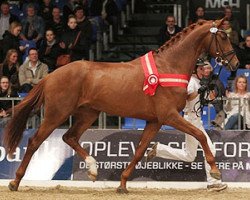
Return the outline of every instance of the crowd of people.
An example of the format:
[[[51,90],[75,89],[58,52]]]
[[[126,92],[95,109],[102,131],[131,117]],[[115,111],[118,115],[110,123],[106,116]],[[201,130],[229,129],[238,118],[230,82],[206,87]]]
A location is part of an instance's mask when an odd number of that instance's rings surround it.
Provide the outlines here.
[[[214,99],[217,97],[240,98],[241,100],[239,104],[239,100],[234,100],[234,103],[230,103],[226,102],[227,106],[229,105],[233,105],[231,111],[223,107],[223,101],[216,100],[211,102],[215,109],[216,114],[216,118],[211,122],[215,127],[221,129],[223,128],[228,129],[243,129],[241,128],[250,129],[250,109],[249,102],[250,94],[247,88],[247,78],[244,76],[240,76],[236,77],[236,70],[235,72],[231,72],[231,74],[228,78],[231,82],[233,79],[235,83],[234,86],[233,91],[230,92],[231,88],[228,87],[221,82],[219,78],[217,80],[215,89],[209,96]],[[244,39],[240,32],[240,24],[238,20],[233,16],[233,10],[229,5],[224,8],[223,16],[220,17],[225,19],[224,20],[221,27],[227,35],[233,47],[240,62],[239,69],[245,69],[250,70],[250,35],[245,35]],[[160,28],[158,38],[159,46],[163,45],[167,41],[174,37],[178,33],[182,31],[182,27],[176,26],[176,20],[174,16],[170,15],[165,18],[165,24]],[[196,7],[195,15],[189,20],[189,24],[198,22],[201,20],[209,20],[206,16],[205,8],[201,6]],[[209,79],[209,77],[213,76],[213,67],[209,64],[210,61],[207,56],[201,55],[205,72],[203,78]],[[245,82],[241,84],[244,89],[242,91],[238,89],[237,81]],[[238,124],[241,124],[241,127],[238,127]],[[196,62],[200,65],[202,63]]]
[[[224,20],[221,28],[223,29],[229,38],[233,47],[235,50],[240,61],[240,68],[245,69],[250,69],[250,56],[249,52],[250,48],[250,35],[245,35],[244,39],[241,35],[240,23],[239,22],[233,15],[233,11],[231,7],[227,5],[224,9],[224,14],[220,17],[225,19]],[[159,45],[163,44],[177,34],[177,33],[182,31],[182,27],[177,26],[175,17],[170,15],[171,16],[167,16],[165,20],[165,24],[160,28],[158,39]],[[206,16],[205,8],[201,6],[200,6],[196,8],[195,15],[194,17],[190,18],[189,24],[198,22],[201,20],[210,20]],[[237,74],[231,74],[234,76]]]
[[[118,32],[118,18],[121,11],[125,5],[126,0],[121,0],[117,5],[115,0],[94,0],[90,1],[82,0],[66,0],[64,5],[55,5],[56,1],[48,0],[37,0],[27,1],[23,1],[18,1],[14,4],[7,1],[1,1],[0,16],[0,74],[1,80],[0,89],[1,97],[17,97],[30,91],[40,80],[60,66],[57,65],[57,60],[61,55],[66,54],[70,55],[72,61],[89,59],[89,52],[91,45],[95,43],[97,39],[97,33],[108,29],[108,25],[113,25],[114,31]],[[0,117],[7,117],[5,111],[12,106],[10,101],[0,101],[0,108],[1,110]]]
[[[57,67],[57,59],[60,55],[67,54],[71,56],[71,61],[89,59],[89,50],[92,43],[96,41],[96,33],[94,33],[94,27],[102,31],[109,25],[113,25],[115,35],[118,31],[118,22],[120,11],[126,6],[126,0],[120,0],[120,6],[119,7],[116,0],[94,0],[90,1],[82,0],[68,0],[62,8],[55,6],[51,0],[34,0],[32,1],[19,1],[18,9],[22,10],[24,14],[21,18],[10,12],[10,4],[6,1],[1,2],[0,21],[0,77],[4,77],[8,79],[11,90],[21,93],[27,93],[44,77],[49,73],[53,72]],[[240,34],[240,24],[234,17],[232,13],[232,8],[228,6],[224,8],[224,18],[222,28],[228,36],[235,50],[240,61],[240,68],[246,69],[250,69],[250,34],[243,39]],[[175,17],[170,15],[166,17],[165,24],[159,30],[158,43],[161,45],[169,40],[179,32],[182,31],[182,27],[177,26]],[[213,104],[217,114],[216,119],[212,121],[215,126],[221,127],[224,120],[222,116],[226,115],[221,101],[214,101]],[[195,12],[195,16],[190,19],[189,23],[194,23],[200,20],[207,19],[205,9],[199,5]],[[231,96],[225,89],[222,83],[218,81],[216,89],[210,95],[214,98],[224,96]],[[213,68],[207,60],[203,62],[205,72],[203,76],[209,78],[213,73]],[[244,98],[250,96],[246,89]],[[235,78],[235,72],[231,75]],[[225,120],[229,123],[232,120]],[[225,128],[230,127],[226,124]],[[249,128],[250,124],[246,127]]]

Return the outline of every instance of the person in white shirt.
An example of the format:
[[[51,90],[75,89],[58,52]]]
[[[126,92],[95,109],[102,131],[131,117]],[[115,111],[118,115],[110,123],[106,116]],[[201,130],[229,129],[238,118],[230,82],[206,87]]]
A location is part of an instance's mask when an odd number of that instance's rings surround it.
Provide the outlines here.
[[[194,74],[192,75],[187,89],[188,95],[187,101],[184,110],[184,118],[202,131],[207,138],[207,142],[213,155],[215,156],[215,148],[211,140],[203,127],[200,115],[202,113],[197,113],[197,111],[200,106],[199,100],[200,98],[200,92],[198,91],[201,86],[200,81],[203,75],[203,66],[206,65],[203,61],[199,61],[196,65],[196,69]],[[147,161],[157,156],[163,158],[173,160],[178,160],[188,162],[193,162],[197,155],[197,149],[200,144],[197,139],[192,136],[188,134],[185,134],[185,139],[186,145],[185,149],[181,149],[173,148],[168,145],[162,144],[158,142],[152,146],[152,150],[149,151],[147,157]],[[214,179],[210,174],[211,168],[205,159],[205,169],[208,183],[207,188],[210,191],[219,191],[223,190],[227,188],[227,184],[222,184],[221,180]]]

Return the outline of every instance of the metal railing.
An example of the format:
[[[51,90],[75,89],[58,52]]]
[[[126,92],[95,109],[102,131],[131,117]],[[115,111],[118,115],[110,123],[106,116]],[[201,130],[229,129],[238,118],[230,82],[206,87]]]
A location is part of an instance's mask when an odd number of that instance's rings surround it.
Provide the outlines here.
[[[118,116],[111,116],[103,112],[101,112],[98,119],[97,120],[91,127],[91,128],[98,129],[122,129],[123,127],[123,123],[121,122],[125,119]],[[247,127],[246,124],[247,112],[250,112],[250,111],[245,109],[241,109],[243,104],[248,106],[248,110],[250,107],[250,99],[234,98],[217,98],[216,100],[222,101],[224,110],[225,110],[226,106],[226,102],[232,101],[231,102],[239,101],[233,104],[238,106],[238,113],[241,113],[241,115],[238,115],[238,129],[240,129],[242,123],[243,125],[243,130],[245,130],[250,127]],[[32,116],[30,116],[27,123],[26,128],[32,128],[34,129],[38,127],[44,118],[44,111],[43,106],[40,111],[40,112],[35,113],[34,112]],[[24,98],[22,97],[0,97],[0,101],[11,101],[12,109],[12,115],[14,112],[14,106]],[[205,113],[208,119],[207,118],[207,123],[208,123],[206,127],[207,129],[211,129],[215,128],[211,125],[211,121],[215,118],[211,117],[212,110],[210,109],[214,109],[211,103],[207,106],[207,114]],[[74,121],[74,119],[71,115],[66,122],[62,124],[59,128],[67,128],[71,127]],[[134,129],[142,129],[137,127],[137,119],[132,119],[130,123],[131,127],[129,128]],[[225,111],[224,114],[224,118],[222,126],[223,129],[225,129],[225,121],[226,117],[225,116]]]

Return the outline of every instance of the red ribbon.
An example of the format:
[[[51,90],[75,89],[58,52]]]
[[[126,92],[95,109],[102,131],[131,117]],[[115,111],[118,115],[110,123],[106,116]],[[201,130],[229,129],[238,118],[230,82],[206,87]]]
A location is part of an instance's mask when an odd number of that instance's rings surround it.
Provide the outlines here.
[[[144,93],[148,95],[153,96],[159,84],[163,87],[180,87],[187,88],[188,82],[190,78],[188,75],[182,74],[159,74],[157,69],[155,63],[152,52],[151,50],[150,52],[141,57],[141,62],[144,72],[145,78],[143,88]]]

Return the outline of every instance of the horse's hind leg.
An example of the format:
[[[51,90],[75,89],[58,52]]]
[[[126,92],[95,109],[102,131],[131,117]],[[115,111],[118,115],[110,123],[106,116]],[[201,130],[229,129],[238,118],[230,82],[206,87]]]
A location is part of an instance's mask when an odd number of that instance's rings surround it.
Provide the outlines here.
[[[215,163],[215,159],[208,145],[206,137],[201,130],[200,130],[180,116],[180,114],[176,112],[177,113],[172,113],[171,118],[172,120],[166,122],[166,124],[171,126],[196,138],[200,143],[204,151],[207,162],[211,167],[211,169],[210,173],[213,178],[217,179],[221,179],[221,174],[218,169]]]
[[[74,117],[75,121],[73,125],[63,136],[63,140],[69,145],[84,159],[86,163],[89,168],[88,175],[91,180],[95,181],[97,176],[97,170],[96,163],[95,159],[86,152],[80,145],[78,141],[85,130],[87,130],[98,117],[100,112],[89,108],[87,108],[82,107],[78,109],[74,115]]]
[[[24,157],[19,167],[16,172],[16,176],[15,180],[11,181],[9,185],[9,189],[12,191],[17,191],[21,180],[23,177],[25,173],[29,163],[33,155],[46,138],[51,134],[53,130],[61,124],[64,120],[59,121],[60,119],[54,117],[46,118],[45,116],[45,120],[42,123],[40,127],[34,135],[30,138],[29,139],[27,149],[25,153]],[[55,120],[56,118],[56,122]]]
[[[136,165],[142,158],[150,142],[155,136],[158,132],[161,126],[157,123],[148,122],[144,130],[134,156],[132,160],[126,169],[122,172],[120,185],[117,189],[117,192],[120,193],[128,193],[128,191],[126,188],[126,184],[127,180],[133,171]]]

